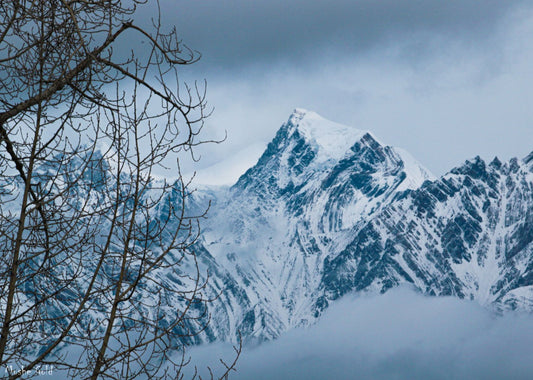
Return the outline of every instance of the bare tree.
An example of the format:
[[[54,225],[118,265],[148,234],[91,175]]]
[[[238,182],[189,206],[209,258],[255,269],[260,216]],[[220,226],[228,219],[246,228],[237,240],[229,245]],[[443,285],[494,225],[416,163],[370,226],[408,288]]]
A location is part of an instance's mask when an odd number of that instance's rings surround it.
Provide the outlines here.
[[[137,26],[132,19],[138,7],[148,0],[11,0],[0,2],[0,361],[7,377],[16,378],[59,369],[76,378],[182,377],[181,369],[188,363],[183,346],[194,341],[209,324],[206,303],[212,301],[206,289],[207,276],[203,275],[193,248],[199,233],[198,219],[204,215],[193,215],[186,209],[192,193],[179,170],[179,157],[201,142],[198,138],[206,115],[205,87],[180,85],[176,68],[196,62],[198,55],[181,44],[174,29],[164,34],[157,17],[149,29]],[[176,162],[175,181],[156,180],[153,172],[169,162]],[[135,39],[131,54],[124,54],[123,46]],[[235,363],[226,366],[226,377]]]

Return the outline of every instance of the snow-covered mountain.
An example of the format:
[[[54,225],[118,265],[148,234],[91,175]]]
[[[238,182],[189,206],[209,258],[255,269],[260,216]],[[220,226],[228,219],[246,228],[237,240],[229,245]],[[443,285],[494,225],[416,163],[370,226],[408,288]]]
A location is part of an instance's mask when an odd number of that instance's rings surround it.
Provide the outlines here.
[[[312,112],[297,109],[280,129],[255,166],[251,168],[230,188],[210,189],[213,204],[202,232],[201,247],[221,278],[212,280],[212,289],[222,291],[223,297],[211,307],[213,338],[224,340],[233,338],[238,330],[250,339],[270,339],[291,328],[312,323],[329,304],[348,292],[359,291],[384,291],[403,283],[409,283],[424,293],[436,295],[454,295],[475,300],[489,307],[533,309],[533,154],[522,160],[514,159],[504,164],[496,159],[488,164],[478,157],[436,179],[405,151],[381,144],[371,133],[329,122]]]
[[[405,151],[381,143],[371,133],[329,122],[313,112],[297,109],[281,127],[256,164],[245,172],[232,187],[202,185],[194,194],[183,195],[179,181],[160,199],[156,179],[144,191],[140,202],[159,202],[149,209],[150,219],[176,230],[172,209],[179,209],[186,195],[189,215],[200,215],[211,204],[206,220],[202,220],[200,237],[193,246],[201,274],[210,277],[204,295],[217,299],[207,305],[211,320],[204,332],[189,338],[188,343],[218,340],[235,340],[239,333],[248,340],[272,339],[292,328],[313,323],[328,306],[349,292],[383,292],[401,284],[409,284],[425,294],[450,295],[472,299],[491,308],[533,310],[533,153],[523,160],[513,159],[505,164],[496,159],[488,163],[477,157],[437,179]],[[88,177],[72,188],[68,203],[76,208],[77,197],[88,200],[104,210],[101,219],[105,223],[105,211],[113,201],[106,188],[91,187],[93,194],[84,194],[83,181],[96,182],[107,175],[110,165],[100,156],[98,166],[87,171]],[[151,277],[162,289],[184,289],[187,270],[195,271],[197,264],[184,257],[179,267],[158,268]],[[162,315],[172,315],[180,306],[180,297],[165,295]],[[111,256],[103,265],[111,274],[116,265]],[[69,309],[79,298],[74,294],[64,306]],[[87,256],[88,274],[96,261]],[[152,309],[147,306],[138,313],[151,315]],[[149,242],[150,249],[157,251],[159,242]],[[96,311],[86,318],[103,319]],[[38,171],[46,183],[46,167]],[[140,305],[144,296],[141,287],[137,296]],[[82,295],[84,278],[81,272],[79,288]],[[201,316],[204,310],[192,310],[193,315]]]

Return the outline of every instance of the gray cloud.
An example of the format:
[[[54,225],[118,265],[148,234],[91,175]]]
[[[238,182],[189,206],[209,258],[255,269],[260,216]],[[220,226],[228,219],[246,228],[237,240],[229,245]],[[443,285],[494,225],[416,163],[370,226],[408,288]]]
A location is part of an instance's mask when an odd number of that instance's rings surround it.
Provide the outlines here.
[[[460,40],[473,46],[491,37],[498,28],[498,22],[511,10],[522,4],[522,0],[454,0],[444,1],[412,0],[408,1],[386,0],[337,0],[333,1],[323,0],[262,0],[258,1],[240,0],[225,0],[179,1],[163,0],[162,5],[164,22],[175,25],[186,43],[204,53],[203,64],[233,71],[252,65],[268,66],[275,62],[286,62],[306,65],[310,63],[324,64],[340,55],[350,55],[355,56],[386,44],[394,44],[407,38],[416,38],[420,42],[424,36],[437,34]],[[425,48],[419,43],[419,52]]]
[[[397,289],[380,296],[349,297],[332,306],[318,323],[310,328],[291,331],[275,341],[244,350],[233,379],[406,379],[531,379],[533,375],[533,318],[529,315],[510,313],[498,317],[475,303],[454,298],[432,298],[419,295],[407,289]],[[197,364],[202,367],[209,363],[214,363],[220,355],[229,359],[231,354],[224,345],[200,347],[192,352]]]

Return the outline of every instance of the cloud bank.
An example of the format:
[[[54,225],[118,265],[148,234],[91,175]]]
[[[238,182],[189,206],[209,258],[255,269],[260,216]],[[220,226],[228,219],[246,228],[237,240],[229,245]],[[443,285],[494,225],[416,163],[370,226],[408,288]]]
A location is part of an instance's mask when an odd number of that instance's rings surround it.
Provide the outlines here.
[[[498,316],[472,302],[449,297],[426,297],[404,288],[393,290],[380,296],[350,296],[333,305],[323,316],[317,324],[308,328],[293,330],[275,341],[265,343],[254,348],[245,348],[231,379],[438,379],[533,379],[533,316],[513,313]],[[200,367],[213,362],[220,356],[230,359],[231,353],[226,346],[217,345],[198,348],[190,351]]]
[[[395,44],[406,39],[432,35],[442,35],[461,41],[467,44],[490,40],[496,33],[501,19],[510,11],[525,3],[523,0],[455,0],[441,1],[411,0],[407,1],[387,0],[376,1],[370,0],[261,0],[257,1],[241,0],[210,0],[177,2],[173,0],[161,0],[163,20],[176,26],[179,33],[188,44],[204,53],[205,64],[216,66],[218,70],[236,71],[250,65],[268,66],[275,62],[299,63],[307,66],[318,61],[326,62],[330,56],[355,55],[365,54],[376,47],[380,48],[385,44]]]

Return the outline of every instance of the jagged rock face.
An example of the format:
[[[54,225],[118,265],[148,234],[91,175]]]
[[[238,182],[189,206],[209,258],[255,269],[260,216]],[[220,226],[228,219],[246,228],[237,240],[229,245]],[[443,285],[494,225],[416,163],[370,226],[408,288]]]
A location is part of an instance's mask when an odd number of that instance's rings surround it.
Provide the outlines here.
[[[488,164],[478,157],[436,179],[403,151],[379,143],[371,134],[330,123],[313,113],[297,110],[281,128],[256,165],[247,171],[231,189],[218,193],[209,221],[204,228],[203,243],[226,276],[233,279],[229,292],[235,305],[227,317],[214,305],[213,311],[224,323],[218,329],[218,339],[227,339],[239,329],[248,335],[260,339],[269,339],[292,327],[312,322],[331,303],[348,292],[361,291],[384,291],[403,283],[409,283],[424,293],[434,295],[450,295],[477,300],[480,304],[500,309],[515,308],[533,311],[533,153],[521,161],[515,159],[503,164],[497,159]]]
[[[390,204],[372,218],[340,254],[331,260],[326,260],[322,283],[326,299],[335,299],[349,291],[368,289],[383,291],[404,282],[412,283],[424,293],[440,295],[454,295],[464,298],[474,299],[485,305],[495,304],[499,307],[523,308],[531,311],[531,286],[533,263],[532,227],[533,199],[533,175],[527,161],[520,163],[515,159],[504,165],[497,160],[488,165],[478,157],[435,181],[427,181],[419,189],[398,194]]]

